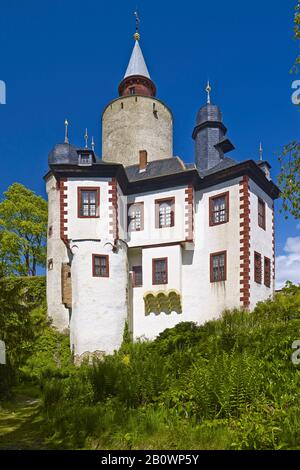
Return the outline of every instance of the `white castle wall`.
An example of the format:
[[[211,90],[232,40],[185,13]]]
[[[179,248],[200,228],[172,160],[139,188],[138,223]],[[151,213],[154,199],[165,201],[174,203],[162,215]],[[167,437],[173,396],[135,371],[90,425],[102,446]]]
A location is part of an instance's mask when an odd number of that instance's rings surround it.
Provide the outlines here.
[[[68,239],[92,239],[96,240],[101,239],[103,235],[108,235],[109,225],[109,204],[108,183],[112,178],[90,178],[84,179],[72,178],[68,178],[68,181],[64,184],[67,186],[68,206],[68,222],[66,223],[68,236]],[[100,218],[78,218],[77,214],[78,212],[78,187],[100,187],[100,206],[99,210]]]
[[[138,231],[128,232],[127,237],[128,246],[130,247],[134,246],[158,244],[185,240],[185,227],[184,223],[185,205],[185,193],[186,185],[165,190],[161,190],[153,192],[141,193],[137,195],[132,195],[128,196],[127,201],[128,204],[135,202],[144,202],[144,230]],[[155,200],[167,198],[171,198],[175,196],[175,219],[174,227],[160,228],[156,228],[155,223]]]
[[[71,344],[76,356],[89,352],[99,351],[110,354],[121,346],[125,323],[127,316],[127,292],[128,274],[126,245],[122,244],[117,253],[112,253],[111,239],[102,239],[101,242],[85,241],[78,241],[71,245],[73,254],[72,267],[72,279],[73,305],[71,321]],[[109,277],[92,277],[92,254],[107,254],[109,258]]]
[[[253,309],[257,302],[265,300],[273,295],[274,288],[273,271],[273,250],[272,241],[273,237],[272,230],[272,214],[273,200],[259,187],[257,185],[254,181],[250,180],[249,184],[250,188],[250,220],[251,218],[250,229],[251,244],[250,251],[250,297],[251,309]],[[254,252],[256,251],[262,255],[262,284],[257,284],[254,280]],[[258,222],[258,197],[266,202],[266,231],[259,227]],[[272,270],[271,275],[271,288],[266,287],[264,284],[264,258],[266,255],[271,261]]]
[[[48,196],[48,227],[47,250],[47,264],[51,258],[53,261],[53,269],[47,271],[47,312],[49,317],[52,321],[53,326],[62,331],[69,327],[69,311],[62,303],[61,278],[61,264],[69,262],[67,249],[60,237],[60,193],[56,185],[56,180],[54,176],[50,176],[47,180],[46,185],[46,189]],[[49,237],[49,230],[50,226],[52,230],[52,235]]]
[[[165,329],[170,328],[183,321],[191,321],[202,324],[211,319],[219,317],[226,308],[240,307],[240,254],[239,233],[240,229],[239,188],[239,178],[232,181],[201,191],[196,192],[195,201],[195,242],[194,249],[189,250],[183,246],[192,247],[192,245],[180,245],[150,248],[143,248],[143,273],[144,283],[143,287],[133,289],[133,301],[134,309],[133,324],[134,338],[143,337],[152,339]],[[168,315],[164,313],[156,315],[152,312],[149,316],[145,315],[143,296],[146,291],[164,290],[177,289],[182,292],[182,299],[183,313],[179,314],[174,312]],[[219,226],[209,227],[209,197],[228,190],[230,191],[230,219],[228,223]],[[227,250],[227,281],[223,283],[210,283],[210,253]],[[152,286],[152,258],[168,257],[169,265],[169,281],[166,286]],[[176,188],[173,192],[181,191],[184,195],[184,190]]]
[[[184,186],[134,195],[124,196],[118,186],[118,213],[120,238],[126,242],[119,242],[119,250],[114,254],[112,250],[113,236],[110,232],[109,178],[95,178],[79,179],[71,178],[65,183],[68,203],[67,229],[73,255],[71,272],[72,278],[73,306],[71,320],[71,343],[76,357],[96,351],[111,353],[121,345],[126,318],[134,339],[141,337],[152,339],[165,329],[170,328],[183,321],[192,321],[200,324],[217,317],[226,309],[240,306],[240,178],[200,191],[195,192],[194,211],[194,244],[185,243],[186,190]],[[272,260],[272,200],[256,185],[250,180],[251,199],[251,306],[271,295],[272,289],[254,284],[254,249]],[[49,224],[53,224],[53,235],[48,244],[48,255],[55,259],[55,270],[48,272],[47,288],[49,312],[61,329],[68,324],[68,310],[61,305],[60,264],[68,260],[66,247],[59,237],[59,194],[54,178],[46,184],[49,197]],[[182,313],[175,312],[145,315],[144,292],[175,289],[182,293]],[[77,215],[77,190],[78,186],[89,187],[100,186],[100,219],[79,219]],[[229,223],[217,226],[209,227],[209,198],[229,190]],[[175,226],[171,228],[155,229],[155,199],[175,197]],[[126,234],[127,216],[127,203],[144,201],[144,231]],[[210,283],[210,253],[227,251],[227,281],[216,283]],[[160,286],[152,285],[152,259],[161,257],[168,257],[168,284]],[[109,278],[99,278],[92,275],[92,254],[109,254]],[[267,232],[259,228],[257,222],[257,194],[267,202]],[[143,264],[143,286],[132,289],[129,280],[129,272],[133,266]]]

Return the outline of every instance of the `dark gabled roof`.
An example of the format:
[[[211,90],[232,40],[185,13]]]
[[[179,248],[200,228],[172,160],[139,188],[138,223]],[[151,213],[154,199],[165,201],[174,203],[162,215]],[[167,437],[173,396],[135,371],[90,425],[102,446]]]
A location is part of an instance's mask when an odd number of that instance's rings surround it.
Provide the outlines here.
[[[238,162],[225,156],[220,163],[213,168],[200,172],[197,169],[194,164],[184,164],[178,156],[173,158],[154,161],[148,163],[146,171],[140,172],[139,165],[134,165],[129,167],[125,167],[121,164],[104,162],[98,160],[91,165],[87,166],[80,166],[74,163],[64,164],[50,164],[50,171],[46,174],[45,179],[52,173],[58,178],[65,177],[115,177],[120,185],[124,194],[132,194],[169,188],[184,185],[191,185],[197,190],[204,189],[241,176],[247,175],[251,178],[273,199],[277,199],[281,192],[275,184],[267,179],[263,171],[255,161],[249,160],[242,162]]]
[[[204,177],[220,171],[234,166],[238,164],[240,162],[237,162],[237,161],[227,157],[224,157],[220,162],[219,164],[207,170],[199,171],[200,176]]]
[[[181,159],[177,157],[172,157],[174,158],[163,159],[149,162],[145,170],[140,172],[139,164],[125,167],[125,171],[130,182],[138,181],[146,179],[175,174],[186,170],[185,166]]]

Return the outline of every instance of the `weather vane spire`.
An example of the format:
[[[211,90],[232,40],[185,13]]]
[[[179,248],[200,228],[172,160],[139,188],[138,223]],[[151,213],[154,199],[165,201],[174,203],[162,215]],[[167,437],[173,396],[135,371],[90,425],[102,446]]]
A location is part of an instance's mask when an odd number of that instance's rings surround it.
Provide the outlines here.
[[[211,87],[209,80],[208,79],[207,85],[205,91],[206,89],[207,95],[207,104],[211,104],[211,96],[210,96],[212,88]]]
[[[134,12],[134,14],[136,22],[136,31],[134,35],[134,39],[137,41],[141,40],[140,39],[139,29],[139,25],[140,21],[137,8],[136,9]]]
[[[94,137],[92,136],[91,146],[93,151],[95,150],[95,146]]]
[[[85,140],[85,148],[88,149],[88,131],[86,127],[84,138]]]
[[[260,146],[259,150],[260,156],[260,161],[263,161],[263,149],[262,142],[260,142]]]
[[[68,136],[68,126],[69,124],[67,119],[66,118],[64,123],[65,127],[65,136],[64,143],[69,143]]]

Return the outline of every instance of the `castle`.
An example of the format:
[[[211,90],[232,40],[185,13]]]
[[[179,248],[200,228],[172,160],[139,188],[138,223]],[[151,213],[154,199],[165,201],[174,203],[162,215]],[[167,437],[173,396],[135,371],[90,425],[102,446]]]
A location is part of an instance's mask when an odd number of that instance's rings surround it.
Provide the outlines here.
[[[64,143],[55,145],[48,156],[49,170],[45,177],[49,203],[47,263],[47,289],[48,315],[59,330],[70,329],[71,346],[76,362],[87,356],[109,354],[120,347],[126,321],[132,338],[154,338],[165,329],[184,321],[192,321],[201,324],[220,315],[224,309],[238,307],[252,309],[258,301],[269,298],[274,293],[275,265],[274,222],[274,200],[280,195],[277,187],[271,180],[269,163],[261,159],[238,162],[224,155],[235,149],[228,137],[219,107],[211,103],[209,84],[207,88],[207,103],[199,109],[192,135],[195,142],[195,163],[187,164],[180,158],[173,155],[173,115],[167,105],[156,97],[156,87],[149,74],[139,43],[140,37],[136,32],[133,51],[124,77],[119,86],[119,97],[107,104],[102,116],[102,158],[98,158],[93,148],[77,148],[69,143],[67,128]]]

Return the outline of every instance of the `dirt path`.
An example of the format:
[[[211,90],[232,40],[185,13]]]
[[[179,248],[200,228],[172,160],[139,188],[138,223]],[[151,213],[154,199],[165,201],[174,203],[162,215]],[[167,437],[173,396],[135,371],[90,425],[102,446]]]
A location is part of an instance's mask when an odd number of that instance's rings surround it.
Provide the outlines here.
[[[38,397],[38,390],[34,388],[18,387],[15,391],[14,400],[0,403],[0,449],[15,450],[20,450],[51,449],[56,448],[47,441],[45,422],[40,412],[40,400]]]

